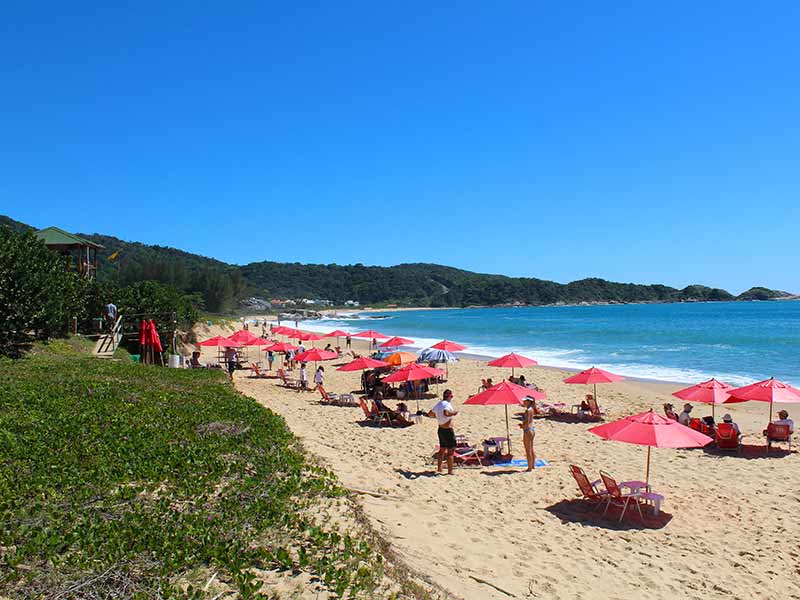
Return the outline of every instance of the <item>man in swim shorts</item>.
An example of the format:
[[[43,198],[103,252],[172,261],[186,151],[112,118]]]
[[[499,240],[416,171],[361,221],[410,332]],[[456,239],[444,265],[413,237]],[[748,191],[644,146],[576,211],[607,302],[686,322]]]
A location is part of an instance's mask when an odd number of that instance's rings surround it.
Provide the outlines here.
[[[437,458],[437,472],[441,474],[443,459],[447,456],[447,466],[449,475],[453,475],[453,457],[456,444],[456,439],[452,424],[452,418],[458,414],[450,402],[454,394],[448,389],[443,392],[443,399],[436,404],[428,413],[427,416],[436,418],[438,423],[438,432],[439,448]]]

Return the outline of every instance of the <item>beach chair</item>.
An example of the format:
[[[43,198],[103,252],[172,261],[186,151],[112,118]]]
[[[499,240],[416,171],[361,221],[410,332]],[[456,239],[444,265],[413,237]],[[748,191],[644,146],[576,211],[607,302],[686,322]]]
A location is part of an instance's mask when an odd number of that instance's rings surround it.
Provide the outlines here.
[[[614,479],[604,471],[600,471],[601,478],[607,491],[605,509],[602,516],[606,516],[605,515],[612,504],[621,507],[622,509],[618,522],[622,522],[625,514],[631,502],[635,503],[641,519],[644,520],[641,508],[640,495],[638,492],[634,493],[623,493]]]
[[[717,425],[715,437],[717,448],[720,450],[733,450],[740,454],[742,450],[741,437],[733,426],[732,424],[723,422]]]
[[[792,434],[790,430],[789,425],[783,424],[770,423],[764,433],[766,440],[766,452],[768,453],[772,444],[775,443],[788,443],[788,449],[791,453],[791,440]]]
[[[300,391],[301,388],[300,381],[295,379],[288,379],[284,370],[282,369],[278,369],[277,373],[282,383],[282,386]]]
[[[360,405],[365,415],[366,419],[379,426],[382,426],[383,420],[385,419],[388,425],[392,425],[391,415],[384,411],[378,411],[374,404],[369,409],[363,396],[359,400]]]
[[[456,446],[453,454],[454,466],[465,468],[478,468],[492,464],[482,456],[480,450],[470,444],[465,436],[461,435],[456,435]],[[433,457],[434,462],[437,458],[439,447],[437,445]]]
[[[253,375],[250,376],[253,378],[265,378],[269,377],[264,373],[261,373],[261,372],[257,363],[252,362],[251,365],[251,370],[253,374]]]
[[[598,480],[591,482],[582,469],[575,465],[570,465],[570,470],[584,499],[595,504],[594,510],[598,510],[602,505],[603,501],[607,500],[608,492],[604,490],[600,490],[598,486],[603,480]]]
[[[320,404],[351,406],[355,405],[353,394],[343,394],[329,393],[319,384],[316,389],[320,392],[321,398]]]

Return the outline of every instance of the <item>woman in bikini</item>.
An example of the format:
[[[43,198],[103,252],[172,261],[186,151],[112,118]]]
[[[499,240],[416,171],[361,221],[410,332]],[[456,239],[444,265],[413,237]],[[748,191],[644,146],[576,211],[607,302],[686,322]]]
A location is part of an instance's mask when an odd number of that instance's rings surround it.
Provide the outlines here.
[[[523,430],[523,442],[525,449],[527,461],[528,465],[526,471],[532,471],[535,467],[534,437],[535,435],[534,416],[536,413],[534,405],[534,398],[526,397],[524,401],[525,406],[525,410],[523,422],[519,425]]]

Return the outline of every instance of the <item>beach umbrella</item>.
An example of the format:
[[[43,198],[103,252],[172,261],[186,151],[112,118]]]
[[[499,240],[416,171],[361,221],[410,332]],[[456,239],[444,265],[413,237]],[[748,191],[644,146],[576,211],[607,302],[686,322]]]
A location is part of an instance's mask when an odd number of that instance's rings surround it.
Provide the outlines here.
[[[446,340],[442,340],[442,341],[430,347],[436,349],[452,352],[462,351],[467,347],[454,342]]]
[[[272,333],[280,335],[285,335],[287,336],[297,331],[292,328],[285,326],[279,326],[281,325],[271,328]]]
[[[147,324],[146,320],[142,319],[139,325],[139,330],[138,341],[140,348],[140,359],[143,364],[147,364],[146,349],[145,347],[147,339]]]
[[[340,346],[340,337],[345,337],[349,334],[348,333],[340,330],[335,330],[323,335],[325,336],[322,337],[336,337],[337,339],[337,346]]]
[[[592,384],[594,392],[594,399],[597,400],[596,383],[609,383],[626,379],[622,376],[614,374],[595,367],[592,367],[563,380],[566,384]]]
[[[267,346],[262,350],[275,352],[284,353],[292,351],[296,351],[298,348],[288,343],[284,342],[280,342],[274,344],[270,346]]]
[[[305,341],[312,341],[312,348],[313,346],[313,342],[319,340],[323,339],[323,336],[316,334],[312,332],[299,332],[297,339]]]
[[[395,336],[380,344],[380,347],[385,348],[392,348],[409,345],[414,343],[414,340],[409,339]]]
[[[514,368],[520,368],[538,365],[538,362],[532,359],[513,353],[511,353],[489,362],[488,365],[497,367],[512,368],[512,378],[514,375]]]
[[[156,352],[160,353],[164,351],[163,350],[159,334],[158,333],[156,322],[152,319],[148,323],[149,332],[150,344]],[[163,357],[162,362],[163,364]]]
[[[696,448],[705,446],[713,441],[711,437],[689,428],[673,420],[651,411],[625,417],[619,420],[590,428],[588,431],[604,439],[617,441],[631,444],[648,446],[645,482],[649,484],[650,447],[669,448]]]
[[[504,405],[505,409],[506,424],[509,447],[509,452],[511,449],[511,439],[509,426],[508,409],[508,405],[520,405],[525,398],[532,398],[535,400],[543,400],[547,398],[546,393],[505,381],[485,390],[467,399],[464,403],[466,405],[480,405],[485,406]]]
[[[330,360],[337,358],[338,354],[336,352],[317,349],[312,349],[296,355],[295,360],[302,362],[316,362]]]
[[[386,367],[391,366],[386,362],[381,360],[377,360],[367,357],[361,357],[351,362],[337,368],[338,371],[357,371],[361,370]]]
[[[434,378],[436,378],[445,373],[438,369],[419,364],[414,362],[407,365],[383,379],[384,382],[393,383],[411,382]],[[417,408],[419,411],[419,400],[417,397]]]
[[[415,354],[407,352],[396,352],[389,355],[385,360],[389,365],[396,366],[401,366],[410,363],[416,362],[417,358]]]
[[[773,406],[774,403],[800,403],[800,390],[786,383],[771,378],[766,380],[730,390],[729,392],[731,396],[739,401],[752,401],[769,402],[770,406],[770,414],[769,421],[772,422]]]
[[[208,339],[198,343],[197,346],[210,347],[226,348],[229,347],[237,347],[241,345],[241,344],[233,341],[223,336],[215,336],[215,337]]]
[[[366,330],[352,335],[351,337],[356,338],[364,338],[370,340],[370,350],[372,347],[371,340],[385,339],[389,339],[389,336],[385,335],[373,330]]]
[[[688,402],[712,404],[712,417],[715,416],[715,406],[719,404],[726,404],[744,402],[745,400],[737,399],[732,397],[729,392],[734,388],[730,385],[712,378],[708,380],[675,392],[671,395]]]
[[[257,339],[260,339],[248,330],[243,329],[235,333],[227,338],[234,342],[239,342],[245,345],[249,345],[249,343]]]
[[[418,352],[418,362],[425,362],[442,363],[457,362],[458,358],[449,351],[431,348],[427,348]]]

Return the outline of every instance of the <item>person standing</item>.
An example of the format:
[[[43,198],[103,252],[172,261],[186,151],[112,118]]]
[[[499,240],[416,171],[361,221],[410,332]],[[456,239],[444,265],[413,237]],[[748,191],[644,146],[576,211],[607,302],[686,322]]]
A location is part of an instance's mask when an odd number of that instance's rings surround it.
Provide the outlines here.
[[[351,349],[352,342],[351,337],[349,334],[346,338],[346,347],[348,350]]]
[[[443,399],[436,404],[427,414],[427,416],[436,418],[438,423],[438,430],[439,450],[437,456],[437,473],[442,473],[442,464],[446,455],[448,474],[453,475],[453,457],[456,444],[455,434],[453,428],[452,420],[458,413],[451,404],[453,395],[452,390],[448,389],[443,392]]]
[[[232,382],[233,378],[233,374],[236,368],[238,360],[237,350],[233,347],[228,347],[225,351],[225,357],[227,368]]]
[[[535,467],[535,462],[534,439],[535,433],[534,418],[535,412],[534,399],[530,397],[524,398],[525,410],[523,423],[519,425],[523,430],[523,442],[525,449],[527,461],[528,465],[526,471],[532,471]]]
[[[267,351],[268,370],[270,370],[271,371],[274,360],[274,355],[272,351]]]
[[[318,387],[323,387],[324,368],[321,364],[316,370],[314,378],[315,384]]]
[[[110,331],[114,329],[113,328],[117,318],[117,306],[111,301],[105,305],[103,310],[107,329]]]
[[[306,368],[306,363],[301,361],[300,366],[300,377],[299,377],[301,389],[306,390],[308,389],[307,375]]]

